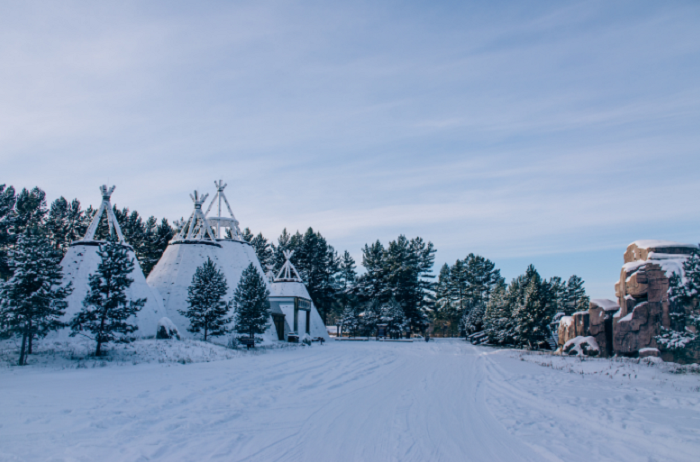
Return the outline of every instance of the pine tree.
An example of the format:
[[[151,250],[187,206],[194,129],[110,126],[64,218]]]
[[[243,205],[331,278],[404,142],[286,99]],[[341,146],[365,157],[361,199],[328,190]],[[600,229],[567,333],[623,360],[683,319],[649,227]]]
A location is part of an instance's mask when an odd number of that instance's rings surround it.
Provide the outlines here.
[[[590,299],[586,296],[584,286],[583,288],[584,281],[579,277],[575,275],[572,275],[567,282],[566,291],[566,296],[564,306],[564,311],[567,316],[569,316],[578,311],[588,311]]]
[[[273,262],[273,254],[272,250],[271,245],[265,237],[260,233],[251,239],[250,243],[254,249],[257,257],[262,267],[265,268]]]
[[[453,266],[444,265],[441,270],[436,288],[436,310],[435,319],[447,321],[455,334],[454,330],[459,324],[461,331],[473,307],[487,304],[494,287],[503,281],[499,270],[495,268],[495,264],[486,258],[471,253],[463,260],[457,260]]]
[[[262,334],[269,327],[270,309],[269,298],[269,292],[263,278],[252,263],[244,270],[240,281],[234,294],[233,303],[235,311],[235,330],[240,334],[247,334],[250,339],[254,339],[256,334]]]
[[[32,342],[35,337],[44,337],[50,332],[63,327],[60,317],[64,314],[67,305],[65,299],[72,291],[70,284],[66,287],[61,287],[63,275],[60,263],[62,254],[54,249],[44,235],[35,228],[27,228],[18,239],[16,249],[12,252],[10,265],[13,275],[10,280],[0,286],[0,326],[6,335],[17,335],[22,337],[19,365],[26,365],[26,354],[32,354]]]
[[[379,321],[382,323],[387,324],[387,332],[391,338],[401,338],[402,335],[409,330],[409,324],[405,316],[404,310],[396,300],[392,299],[382,305],[379,312]]]
[[[526,283],[520,286],[525,288],[518,298],[513,312],[514,324],[514,340],[517,346],[525,346],[529,349],[538,348],[540,343],[546,340],[548,333],[547,327],[553,315],[551,303],[551,296],[549,284],[541,278],[531,264],[526,273]]]
[[[250,229],[251,228],[246,227],[243,231],[242,233],[242,237],[246,242],[251,243],[254,237],[254,235]]]
[[[89,289],[83,303],[83,309],[77,313],[71,321],[72,337],[80,333],[89,332],[96,343],[95,356],[102,356],[101,345],[118,340],[128,340],[128,335],[136,331],[138,327],[129,323],[129,318],[137,315],[148,299],[139,299],[134,301],[127,299],[126,290],[133,284],[133,279],[129,278],[135,267],[133,259],[129,258],[127,247],[111,240],[99,246],[98,254],[101,260],[95,273],[89,276]]]
[[[64,197],[60,197],[51,204],[45,226],[51,241],[52,245],[64,255],[72,242],[81,238],[87,229],[83,226],[84,218],[84,213],[81,208],[80,202],[75,198],[70,204]]]
[[[347,307],[356,303],[355,297],[353,293],[353,289],[356,279],[356,266],[354,260],[347,250],[340,259],[339,270],[337,277],[337,301],[336,310],[334,310],[333,315],[336,320],[342,317]]]
[[[349,305],[345,307],[341,315],[339,322],[341,326],[342,332],[346,332],[351,333],[352,337],[356,337],[357,331],[361,326],[361,319],[358,312],[357,307]]]
[[[147,258],[142,268],[146,277],[148,276],[160,259],[165,251],[170,241],[176,235],[176,230],[169,224],[167,219],[163,218],[160,223],[155,229],[154,233],[149,235],[149,243],[147,253]]]
[[[700,305],[700,252],[695,251],[684,261],[681,274],[675,273],[670,277],[668,295],[669,295],[671,324],[670,328],[661,327],[661,332],[655,339],[661,350],[673,352],[678,359],[692,362],[693,352],[700,350],[700,315],[697,310]]]
[[[18,236],[24,232],[27,228],[37,228],[41,229],[44,219],[48,211],[46,205],[45,192],[36,186],[30,191],[24,189],[16,196],[15,211],[15,218],[13,226],[13,234]]]
[[[552,301],[551,299],[552,309],[555,314],[561,313],[565,313],[566,308],[565,307],[567,299],[566,285],[559,276],[555,276],[550,278],[549,282],[551,293]]]
[[[365,335],[370,336],[374,334],[377,330],[377,325],[380,321],[380,317],[382,304],[377,299],[364,304],[364,309],[361,315],[360,328],[364,333]]]
[[[484,321],[486,306],[483,301],[477,303],[467,311],[465,313],[460,323],[460,330],[465,332],[466,336],[484,330]]]
[[[15,191],[12,186],[5,188],[4,183],[0,187],[0,282],[4,281],[10,278],[12,274],[9,262],[9,253],[14,236],[10,231],[14,227],[15,215],[14,209],[16,201]]]
[[[187,310],[178,311],[190,320],[189,332],[196,333],[203,332],[203,341],[207,340],[209,336],[220,336],[230,332],[229,325],[231,318],[227,316],[230,306],[223,299],[228,289],[228,285],[224,275],[209,257],[205,263],[197,268],[188,291],[187,301],[189,306]]]
[[[486,307],[484,317],[484,330],[488,336],[490,343],[504,345],[512,343],[514,335],[514,325],[512,315],[513,308],[512,301],[517,290],[514,280],[508,288],[502,283],[495,287],[491,294],[490,299]]]

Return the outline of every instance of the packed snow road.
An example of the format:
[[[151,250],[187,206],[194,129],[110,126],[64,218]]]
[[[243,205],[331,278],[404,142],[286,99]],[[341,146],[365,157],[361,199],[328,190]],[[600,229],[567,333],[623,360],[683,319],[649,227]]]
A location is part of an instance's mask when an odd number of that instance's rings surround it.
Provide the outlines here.
[[[601,372],[576,373],[575,366],[539,365],[521,357],[521,353],[472,346],[462,341],[439,341],[427,343],[332,342],[327,345],[250,354],[223,361],[193,364],[160,364],[65,370],[18,368],[0,370],[0,460],[101,461],[436,461],[533,461],[650,460],[697,461],[700,450],[700,397],[698,376],[671,377],[649,366],[621,364],[613,372],[613,362],[600,360],[591,364]]]

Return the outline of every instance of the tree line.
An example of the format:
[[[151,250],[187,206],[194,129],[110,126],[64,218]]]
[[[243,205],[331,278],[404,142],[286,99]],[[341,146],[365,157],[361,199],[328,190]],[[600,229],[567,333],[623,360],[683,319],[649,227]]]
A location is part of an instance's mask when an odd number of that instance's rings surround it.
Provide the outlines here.
[[[346,332],[368,335],[375,332],[378,325],[383,325],[388,335],[399,336],[425,331],[430,322],[454,335],[467,335],[484,330],[492,343],[538,348],[548,335],[547,326],[558,313],[569,314],[589,307],[582,280],[574,275],[565,282],[557,276],[545,281],[533,267],[507,285],[492,261],[474,254],[442,267],[436,281],[433,272],[436,248],[419,237],[410,239],[402,234],[385,245],[377,241],[362,248],[361,272],[348,251],[339,254],[321,233],[310,228],[306,232],[291,234],[285,229],[275,243],[247,228],[241,233],[254,249],[263,268],[276,273],[284,263],[284,250],[294,250],[292,262],[297,269],[325,323],[342,325]],[[39,187],[17,193],[13,188],[0,185],[0,279],[8,282],[19,268],[13,263],[14,253],[21,243],[21,236],[26,235],[26,243],[41,238],[59,262],[71,242],[83,236],[96,211],[91,206],[83,210],[77,198],[70,202],[61,196],[47,208],[45,194]],[[152,269],[177,231],[165,218],[159,221],[153,216],[145,220],[135,211],[114,207],[114,211],[127,241],[132,247],[146,276]],[[100,223],[95,239],[110,237],[106,219]],[[30,333],[28,342],[38,334]]]

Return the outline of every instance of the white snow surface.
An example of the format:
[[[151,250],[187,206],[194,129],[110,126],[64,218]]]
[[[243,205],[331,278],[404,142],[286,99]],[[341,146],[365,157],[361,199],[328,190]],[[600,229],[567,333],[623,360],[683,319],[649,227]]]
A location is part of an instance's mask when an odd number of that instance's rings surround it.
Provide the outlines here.
[[[682,247],[693,248],[697,249],[699,247],[695,244],[690,244],[664,240],[638,240],[631,243],[630,245],[635,245],[639,248],[647,249],[652,248]]]
[[[65,284],[71,282],[73,286],[73,291],[67,299],[68,307],[61,321],[68,322],[83,308],[82,303],[89,289],[89,280],[88,276],[95,273],[101,260],[97,253],[99,246],[77,244],[69,247],[61,263],[63,270]],[[158,322],[165,314],[165,310],[160,299],[158,292],[148,285],[133,250],[128,251],[129,256],[134,262],[134,271],[128,276],[134,281],[126,291],[127,297],[131,300],[146,298],[147,302],[135,317],[130,318],[130,322],[138,326],[138,330],[133,335],[140,337],[152,337],[156,335]],[[70,333],[70,329],[62,329],[56,334],[50,334],[55,338],[66,339]]]
[[[188,331],[189,320],[178,311],[187,309],[188,288],[191,284],[194,273],[209,257],[224,274],[228,287],[225,297],[226,302],[231,300],[244,270],[252,263],[257,269],[262,277],[264,274],[254,250],[248,243],[230,240],[219,240],[220,247],[204,244],[185,243],[181,244],[172,244],[167,247],[163,255],[148,277],[148,283],[161,294],[167,317],[177,326],[180,334],[183,338],[199,338]],[[262,336],[265,344],[272,343],[277,341],[274,325],[270,317],[270,327]],[[263,277],[265,283],[269,285],[267,278]],[[225,339],[219,339],[224,343]]]
[[[620,309],[619,304],[615,301],[607,299],[594,299],[590,302],[600,307],[605,311],[616,311]]]
[[[217,361],[193,363],[171,362],[140,364],[88,361],[79,369],[61,369],[48,364],[40,368],[33,354],[29,366],[0,368],[0,460],[5,461],[360,461],[648,461],[655,460],[696,461],[700,448],[700,416],[699,367],[664,363],[657,359],[584,359],[474,346],[459,340],[405,343],[375,342],[334,342],[320,345],[234,351],[201,342],[137,341],[138,345],[180,352],[186,345],[203,350],[208,347]],[[163,353],[152,358],[170,357]]]
[[[311,298],[304,284],[300,282],[280,282],[270,283],[270,296],[277,296],[299,297],[311,300]],[[329,342],[330,337],[321,317],[312,300],[312,304],[310,319],[310,334],[312,338],[322,337]],[[300,332],[305,332],[305,317],[302,312],[299,312],[298,319]],[[290,313],[285,311],[285,319],[290,328],[293,328],[293,306]]]

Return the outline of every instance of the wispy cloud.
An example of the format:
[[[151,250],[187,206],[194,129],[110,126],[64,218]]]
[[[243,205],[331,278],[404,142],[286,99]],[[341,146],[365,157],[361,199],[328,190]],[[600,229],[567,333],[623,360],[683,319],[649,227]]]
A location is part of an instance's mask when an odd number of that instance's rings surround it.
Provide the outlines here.
[[[652,2],[494,2],[479,5],[454,2],[317,3],[273,2],[148,3],[4,3],[0,10],[0,183],[44,187],[52,198],[62,194],[95,204],[97,185],[108,181],[118,186],[114,201],[145,213],[174,218],[189,214],[191,189],[211,191],[213,179],[224,178],[241,223],[274,237],[283,229],[318,228],[337,246],[357,254],[365,242],[391,239],[400,233],[422,236],[436,243],[440,263],[475,250],[502,261],[597,249],[621,254],[625,244],[639,237],[693,239],[700,224],[697,179],[700,139],[700,6],[693,2],[663,5]],[[602,287],[610,276],[585,275],[592,287]],[[563,275],[577,272],[562,259],[553,267]]]

